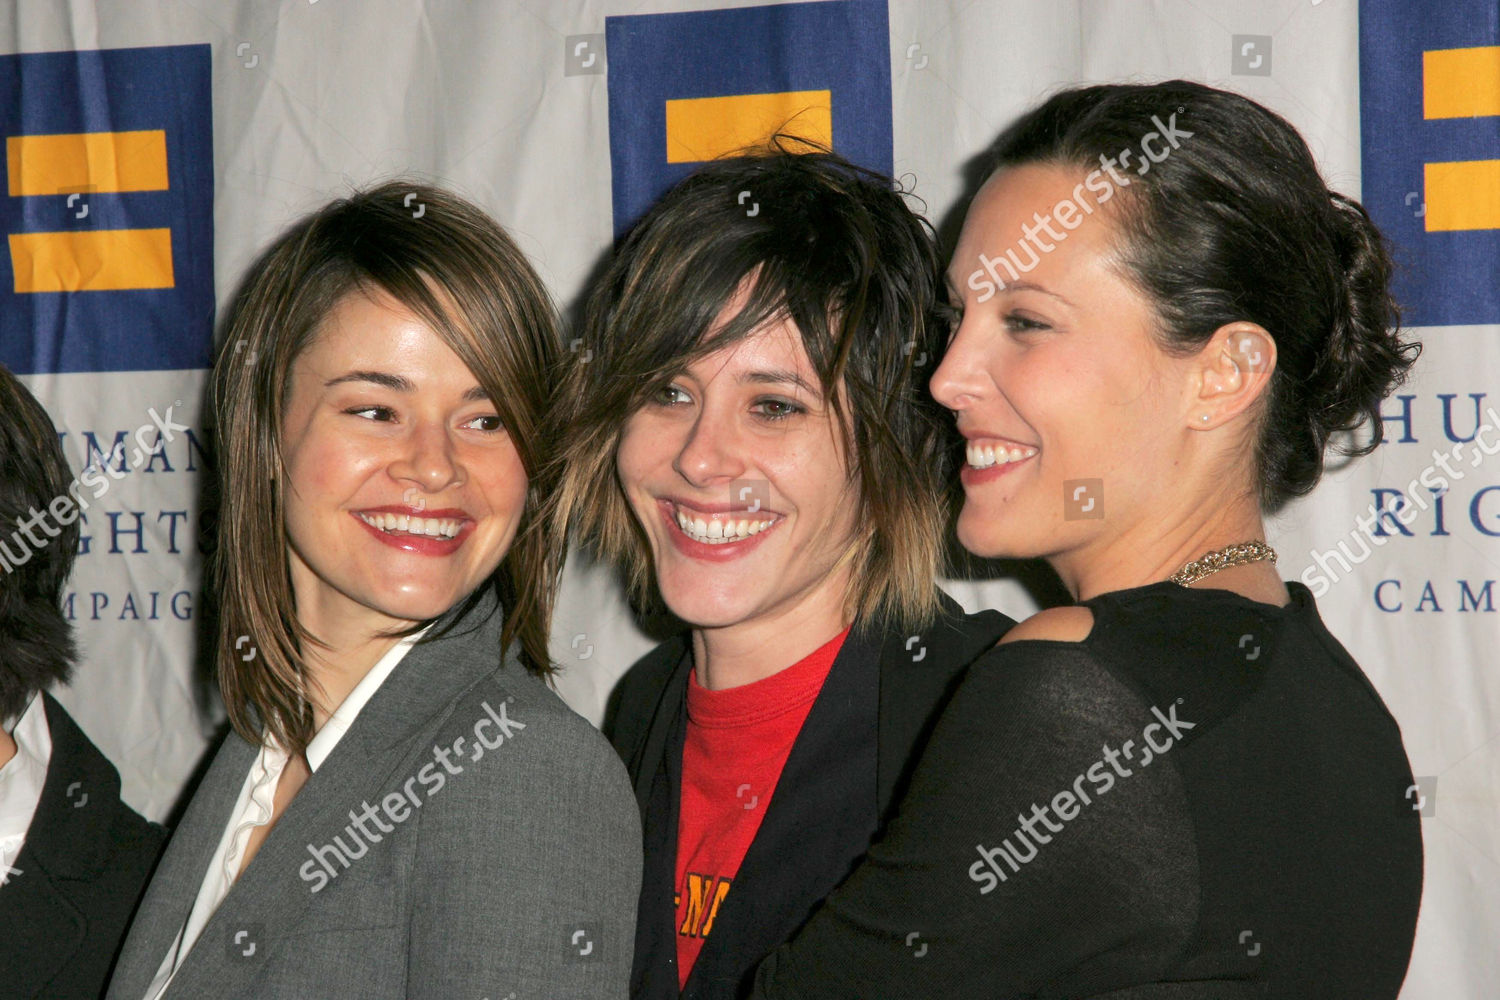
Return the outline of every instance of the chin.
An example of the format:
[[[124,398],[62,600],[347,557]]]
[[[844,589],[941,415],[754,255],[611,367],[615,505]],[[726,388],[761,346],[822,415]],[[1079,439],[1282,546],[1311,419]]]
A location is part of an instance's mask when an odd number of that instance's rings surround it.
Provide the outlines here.
[[[722,595],[714,593],[711,588],[692,588],[684,586],[666,588],[661,591],[663,600],[672,614],[693,628],[715,628],[737,624],[749,616],[752,605],[745,594]]]
[[[994,520],[977,515],[972,517],[961,516],[956,526],[956,535],[963,548],[976,556],[989,559],[1024,559],[1039,556],[1044,549],[1037,544],[1041,538],[1022,539],[1012,538],[1013,532],[996,524]]]
[[[368,606],[389,617],[412,621],[425,621],[440,617],[466,597],[470,591],[452,592],[445,590],[441,595],[428,592],[381,595],[368,602]]]
[[[1001,558],[1008,554],[998,546],[993,524],[989,523],[982,517],[961,515],[955,527],[957,539],[965,550],[983,558]]]

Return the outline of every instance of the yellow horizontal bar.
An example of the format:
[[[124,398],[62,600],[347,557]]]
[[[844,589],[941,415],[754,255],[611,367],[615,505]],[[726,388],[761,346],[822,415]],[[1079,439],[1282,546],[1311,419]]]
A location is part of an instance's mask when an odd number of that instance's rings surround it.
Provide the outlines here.
[[[1443,231],[1500,229],[1500,160],[1425,163],[1425,229],[1430,232]]]
[[[832,148],[831,93],[829,89],[707,98],[666,100],[666,131],[667,163],[686,163],[706,161],[759,144],[777,131],[784,131]]]
[[[28,196],[94,192],[136,192],[168,189],[166,142],[164,130],[11,136],[5,139],[10,196]]]
[[[98,291],[133,289],[169,288],[174,286],[170,229],[162,228],[9,234],[9,241],[15,293]]]
[[[1500,45],[1470,48],[1427,51],[1423,53],[1423,79],[1424,119],[1440,119],[1500,115]]]

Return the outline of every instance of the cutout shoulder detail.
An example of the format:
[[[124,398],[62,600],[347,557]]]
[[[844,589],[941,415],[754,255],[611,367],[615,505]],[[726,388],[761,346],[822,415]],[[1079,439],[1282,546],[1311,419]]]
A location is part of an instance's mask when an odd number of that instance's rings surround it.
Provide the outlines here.
[[[1085,606],[1062,606],[1042,610],[1014,626],[1000,639],[998,645],[1023,640],[1035,640],[1069,642],[1081,642],[1090,635],[1095,621],[1093,612]]]

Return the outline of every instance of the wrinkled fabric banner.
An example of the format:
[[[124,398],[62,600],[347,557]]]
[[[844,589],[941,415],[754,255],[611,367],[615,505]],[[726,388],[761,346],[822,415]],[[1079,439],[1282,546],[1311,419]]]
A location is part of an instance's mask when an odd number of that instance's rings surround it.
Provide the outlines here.
[[[945,234],[953,234],[971,162],[1017,114],[1057,87],[1086,82],[1184,77],[1238,90],[1283,114],[1304,133],[1332,188],[1362,199],[1396,245],[1407,320],[1426,347],[1412,381],[1384,406],[1386,443],[1364,461],[1332,468],[1318,490],[1269,525],[1283,575],[1311,586],[1327,624],[1360,662],[1400,723],[1413,764],[1428,861],[1421,927],[1403,998],[1426,1000],[1491,997],[1500,969],[1493,942],[1500,934],[1500,675],[1492,668],[1500,632],[1500,452],[1500,365],[1500,14],[1492,0],[1270,0],[1104,0],[1072,5],[1043,0],[858,0],[765,5],[701,0],[292,1],[107,5],[14,4],[0,24],[0,119],[7,145],[0,353],[48,406],[75,472],[96,475],[67,606],[85,654],[61,700],[122,773],[125,800],[157,820],[168,817],[224,717],[199,651],[208,648],[200,572],[214,533],[203,494],[213,463],[202,400],[214,318],[254,254],[298,216],[351,189],[398,173],[445,185],[484,206],[512,232],[569,315],[618,232],[667,185],[762,122],[797,120],[858,161],[901,176]],[[613,572],[574,557],[567,567],[551,645],[563,697],[597,724],[614,681],[652,642],[636,625]],[[1001,565],[944,584],[969,610],[992,605],[1020,618],[1058,595],[1026,568]]]

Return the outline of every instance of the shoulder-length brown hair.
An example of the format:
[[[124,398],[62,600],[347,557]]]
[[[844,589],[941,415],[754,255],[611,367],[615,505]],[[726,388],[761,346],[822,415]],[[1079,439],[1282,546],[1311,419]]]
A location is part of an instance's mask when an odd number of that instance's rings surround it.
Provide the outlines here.
[[[263,739],[259,726],[289,752],[300,752],[313,735],[304,644],[319,641],[298,622],[291,585],[283,497],[287,484],[281,446],[282,422],[293,362],[312,342],[325,318],[347,294],[380,289],[420,316],[466,365],[493,402],[511,436],[528,476],[527,502],[514,542],[491,580],[465,599],[472,605],[492,586],[504,609],[502,648],[519,643],[522,662],[541,675],[552,669],[546,647],[559,566],[541,533],[530,529],[542,498],[549,494],[541,425],[558,336],[555,309],[538,275],[503,229],[480,209],[447,191],[398,179],[335,201],[292,225],[249,269],[231,308],[212,374],[221,506],[214,574],[220,606],[217,664],[220,685],[234,729],[253,743]],[[246,636],[255,654],[246,660]]]
[[[951,419],[928,395],[925,384],[945,344],[948,326],[938,253],[930,227],[910,209],[892,181],[793,136],[774,136],[766,147],[706,165],[670,191],[637,223],[611,260],[590,298],[553,409],[558,491],[546,518],[559,546],[569,529],[625,571],[631,596],[640,605],[655,599],[649,547],[619,484],[615,461],[623,426],[652,393],[697,359],[753,334],[771,320],[793,320],[841,432],[861,529],[846,557],[854,569],[846,607],[853,617],[913,630],[925,627],[940,610],[935,581],[955,500],[950,473],[957,439]],[[742,310],[709,336],[722,310],[743,289],[749,290]]]

